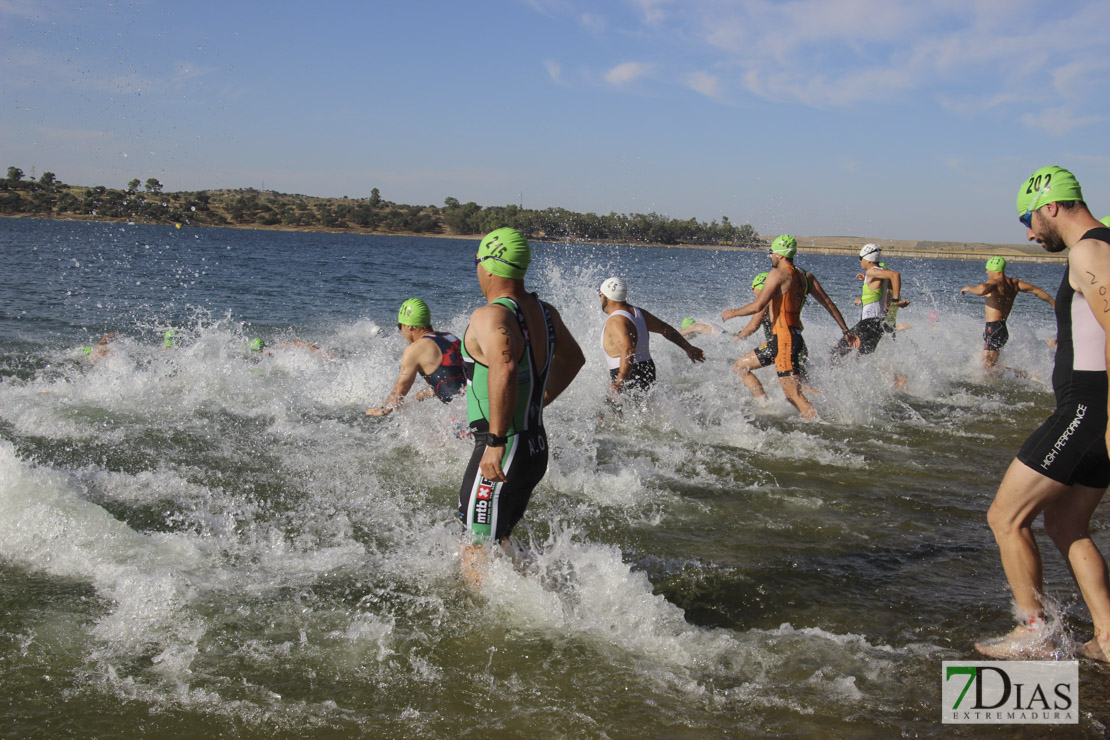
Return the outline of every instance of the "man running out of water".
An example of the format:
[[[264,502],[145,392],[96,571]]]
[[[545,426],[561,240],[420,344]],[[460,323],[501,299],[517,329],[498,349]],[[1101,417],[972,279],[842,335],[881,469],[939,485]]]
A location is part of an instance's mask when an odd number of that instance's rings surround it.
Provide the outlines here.
[[[961,288],[960,294],[970,293],[985,298],[986,323],[983,337],[984,341],[983,366],[989,370],[995,367],[1001,350],[1009,338],[1007,319],[1012,309],[1016,297],[1019,292],[1032,294],[1054,307],[1054,299],[1040,288],[1017,278],[1005,276],[1006,260],[1000,256],[992,256],[986,263],[987,280],[982,283]]]
[[[1107,454],[1107,358],[1110,348],[1110,230],[1091,216],[1075,176],[1067,170],[1051,165],[1038,170],[1021,184],[1016,208],[1029,240],[1036,240],[1048,253],[1068,250],[1067,264],[1055,301],[1058,341],[1053,377],[1056,411],[1026,441],[1006,471],[987,516],[1015,602],[1019,625],[1005,636],[976,644],[978,651],[992,658],[1038,659],[1052,657],[1056,648],[1051,627],[1046,624],[1042,587],[1043,565],[1031,523],[1043,512],[1044,528],[1068,564],[1090,612],[1095,638],[1080,647],[1080,655],[1106,662],[1110,656],[1110,589],[1106,561],[1090,537],[1089,523],[1110,482],[1110,459]]]
[[[507,226],[489,233],[481,242],[475,260],[476,277],[487,304],[475,310],[463,337],[462,350],[467,379],[466,393],[469,427],[476,443],[461,485],[457,511],[472,539],[461,553],[464,578],[475,586],[481,581],[476,562],[487,551],[484,545],[494,541],[512,553],[509,535],[522,517],[533,490],[548,470],[548,445],[542,410],[565,390],[586,362],[581,349],[564,324],[557,310],[524,289],[524,277],[531,260],[531,246],[521,233]]]
[[[621,277],[610,277],[601,284],[599,291],[601,307],[607,318],[603,329],[601,342],[610,373],[610,397],[618,396],[628,390],[647,391],[656,381],[656,367],[649,350],[650,333],[658,333],[681,348],[692,362],[705,362],[704,352],[688,342],[680,332],[642,308],[627,303],[628,288]]]
[[[901,298],[901,273],[881,267],[881,249],[877,244],[867,243],[861,249],[859,255],[862,271],[859,277],[863,280],[861,299],[861,319],[851,330],[858,338],[858,343],[852,344],[846,337],[837,344],[834,350],[839,355],[847,354],[855,346],[861,355],[873,353],[883,335],[888,329],[887,315],[890,306],[905,307],[909,303]]]
[[[752,286],[755,300],[741,308],[727,309],[722,312],[723,321],[746,314],[753,317],[739,336],[746,336],[758,330],[764,318],[770,318],[772,328],[771,337],[762,345],[739,359],[733,368],[756,399],[767,398],[762,384],[751,371],[774,363],[786,398],[807,418],[816,418],[816,412],[803,393],[805,371],[806,349],[802,334],[801,309],[810,293],[824,307],[838,324],[845,336],[853,339],[841,314],[813,274],[795,266],[793,261],[797,250],[796,239],[790,235],[782,235],[774,240],[769,253],[773,268],[770,272],[757,275]]]
[[[432,326],[430,311],[426,303],[418,298],[410,298],[401,305],[398,314],[398,330],[409,345],[402,354],[400,373],[392,390],[382,406],[368,409],[365,414],[375,416],[388,415],[401,404],[412,387],[418,374],[427,382],[428,387],[414,394],[413,399],[420,400],[435,397],[444,403],[449,403],[464,390],[466,381],[461,354],[460,340],[449,332],[435,332]]]

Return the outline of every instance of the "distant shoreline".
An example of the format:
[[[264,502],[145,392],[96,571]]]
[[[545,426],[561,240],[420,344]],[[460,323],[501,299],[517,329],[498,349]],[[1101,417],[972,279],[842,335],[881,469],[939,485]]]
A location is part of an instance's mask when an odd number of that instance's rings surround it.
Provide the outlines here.
[[[1012,262],[1041,263],[1065,263],[1066,256],[1045,253],[1036,245],[1002,245],[973,243],[917,241],[848,236],[797,236],[798,250],[802,255],[813,254],[840,256],[856,256],[861,245],[871,242],[879,244],[887,256],[903,258],[977,261],[993,255],[1000,255]],[[231,224],[219,225],[184,225],[180,228],[198,229],[223,228],[242,230],[387,236],[454,239],[480,242],[484,234],[437,234],[352,228],[338,229],[324,227],[246,225]],[[757,252],[764,247],[741,247],[729,245],[695,244],[624,243],[607,240],[579,239],[548,239],[543,236],[533,236],[533,241],[561,244],[587,244],[601,246],[618,246]],[[94,218],[77,216],[62,218],[28,214],[0,216],[5,219],[25,219],[103,223],[130,223],[168,226],[167,224],[135,222],[122,218]],[[760,235],[768,244],[775,237]]]

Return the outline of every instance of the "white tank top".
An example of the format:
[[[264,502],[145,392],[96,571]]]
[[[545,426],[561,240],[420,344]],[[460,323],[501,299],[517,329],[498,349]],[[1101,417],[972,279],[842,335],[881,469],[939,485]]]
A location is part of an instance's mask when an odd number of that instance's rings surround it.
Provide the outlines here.
[[[643,314],[639,309],[633,306],[631,314],[623,310],[613,311],[607,319],[606,323],[616,316],[621,316],[631,320],[636,329],[637,337],[634,349],[633,362],[638,363],[652,359],[649,352],[649,334]],[[621,357],[612,357],[605,353],[609,369],[617,369],[620,365]],[[601,340],[603,352],[604,352],[604,331],[603,329]]]

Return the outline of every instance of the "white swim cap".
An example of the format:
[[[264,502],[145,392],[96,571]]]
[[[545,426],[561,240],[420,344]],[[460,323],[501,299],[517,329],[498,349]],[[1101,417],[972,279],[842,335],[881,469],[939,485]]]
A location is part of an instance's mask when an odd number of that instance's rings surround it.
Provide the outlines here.
[[[625,302],[627,295],[627,287],[623,279],[616,277],[610,277],[601,284],[600,291],[603,295],[612,300],[620,302]]]
[[[859,253],[860,259],[865,259],[872,262],[878,263],[881,259],[881,248],[876,243],[866,243],[861,249]]]

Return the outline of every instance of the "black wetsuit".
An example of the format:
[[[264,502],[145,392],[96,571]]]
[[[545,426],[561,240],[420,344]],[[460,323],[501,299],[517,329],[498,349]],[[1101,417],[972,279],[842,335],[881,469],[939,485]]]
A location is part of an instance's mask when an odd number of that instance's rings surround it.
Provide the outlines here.
[[[434,332],[421,337],[434,342],[442,353],[441,365],[430,374],[419,373],[432,388],[437,398],[444,403],[449,403],[465,389],[466,379],[462,358],[460,341],[455,335],[445,332]]]
[[[1069,485],[1077,484],[1095,488],[1106,488],[1110,481],[1110,465],[1106,445],[1108,385],[1105,357],[1106,336],[1083,295],[1072,288],[1069,282],[1070,265],[1065,271],[1055,302],[1058,332],[1053,384],[1057,405],[1056,411],[1023,445],[1017,456],[1020,461],[1052,480]],[[1083,239],[1096,239],[1110,244],[1110,228],[1095,228],[1084,234]],[[1104,311],[1110,309],[1110,300],[1104,305],[1095,306],[1095,310]]]
[[[486,435],[489,430],[489,409],[488,368],[469,356],[463,347],[464,366],[469,377],[467,389],[468,419],[475,446],[460,488],[457,512],[476,542],[490,539],[501,540],[507,537],[523,515],[533,490],[542,479],[547,469],[549,454],[543,419],[544,394],[556,345],[555,328],[549,307],[532,294],[540,306],[546,329],[546,360],[542,367],[537,365],[530,330],[523,312],[512,298],[499,298],[494,303],[512,311],[524,337],[525,347],[518,362],[516,402],[501,463],[506,482],[489,481],[481,474],[480,463],[487,449]]]

